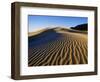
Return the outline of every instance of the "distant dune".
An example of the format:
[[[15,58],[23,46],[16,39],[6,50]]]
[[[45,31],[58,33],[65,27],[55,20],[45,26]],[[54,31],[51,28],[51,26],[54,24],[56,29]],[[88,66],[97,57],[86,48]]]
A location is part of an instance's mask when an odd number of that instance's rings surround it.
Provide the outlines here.
[[[49,29],[43,29],[35,32],[30,32],[28,33],[28,37],[34,36],[39,34]]]
[[[88,59],[87,42],[87,33],[83,33],[83,32],[70,29],[63,28],[57,27],[58,28],[46,29],[41,30],[43,31],[37,32],[34,36],[34,33],[30,34],[32,35],[29,34],[29,39],[28,37],[29,45],[28,43],[29,48],[28,55],[28,65],[31,66],[42,66],[59,65],[64,65],[81,64],[87,64],[88,62],[87,58]]]

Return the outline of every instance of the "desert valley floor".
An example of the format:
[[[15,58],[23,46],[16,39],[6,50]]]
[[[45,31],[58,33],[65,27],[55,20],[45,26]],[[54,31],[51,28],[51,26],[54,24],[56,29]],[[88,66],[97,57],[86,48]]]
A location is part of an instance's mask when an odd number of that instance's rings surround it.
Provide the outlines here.
[[[29,42],[28,47],[29,45],[28,52],[28,66],[45,66],[62,65],[68,65],[77,64],[75,65],[80,64],[86,64],[88,63],[88,59],[87,42],[88,42],[87,33],[82,32],[68,29],[58,28],[54,28],[50,29],[46,29],[36,33],[30,33],[28,38],[29,40]]]

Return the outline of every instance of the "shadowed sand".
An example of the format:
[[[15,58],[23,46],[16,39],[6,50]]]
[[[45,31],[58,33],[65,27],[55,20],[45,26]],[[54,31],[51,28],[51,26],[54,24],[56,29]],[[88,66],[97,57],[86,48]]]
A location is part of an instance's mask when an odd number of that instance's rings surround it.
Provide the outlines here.
[[[28,47],[29,45],[28,54],[28,65],[31,66],[41,66],[58,65],[63,65],[80,64],[86,64],[88,63],[87,46],[87,34],[88,33],[79,31],[63,28],[54,28],[52,29],[45,29],[40,32],[40,31],[36,33],[30,33],[29,38]]]

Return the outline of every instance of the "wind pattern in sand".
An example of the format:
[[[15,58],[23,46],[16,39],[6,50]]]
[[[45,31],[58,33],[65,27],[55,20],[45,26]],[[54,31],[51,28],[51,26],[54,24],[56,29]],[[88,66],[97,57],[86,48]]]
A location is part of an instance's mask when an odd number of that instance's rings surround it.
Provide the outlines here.
[[[60,65],[64,65],[81,64],[86,64],[88,63],[87,46],[87,33],[82,32],[78,31],[71,30],[69,29],[58,28],[55,28],[51,29],[46,29],[39,32],[36,33],[38,34],[32,33],[34,34],[30,33],[29,36],[29,42],[28,61],[28,65],[31,66],[45,66]],[[32,36],[33,35],[35,36]]]

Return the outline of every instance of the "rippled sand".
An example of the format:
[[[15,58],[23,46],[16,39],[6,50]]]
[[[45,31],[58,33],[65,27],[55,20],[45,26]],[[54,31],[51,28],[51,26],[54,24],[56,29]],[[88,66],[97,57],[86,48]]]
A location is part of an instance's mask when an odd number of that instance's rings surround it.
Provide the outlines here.
[[[28,65],[31,66],[42,66],[59,65],[63,65],[80,64],[86,64],[88,63],[88,59],[87,42],[87,34],[86,34],[79,32],[78,32],[67,30],[57,29],[57,28],[55,29],[50,29],[42,32],[34,36],[29,37],[29,43],[28,60]]]

